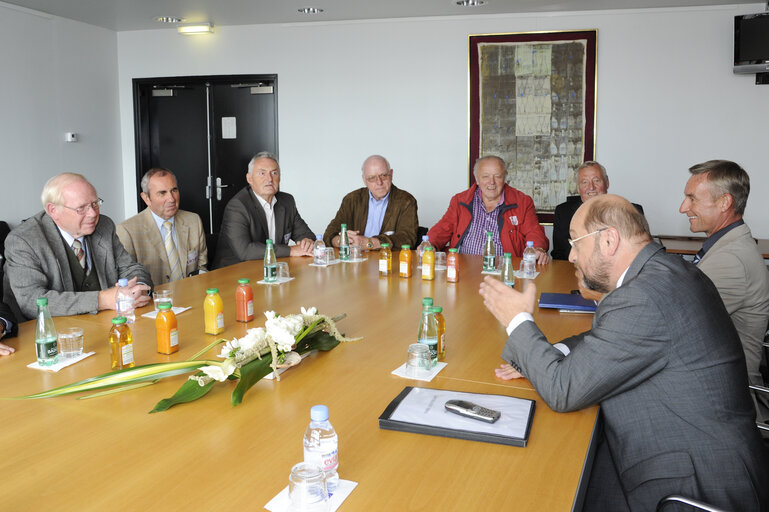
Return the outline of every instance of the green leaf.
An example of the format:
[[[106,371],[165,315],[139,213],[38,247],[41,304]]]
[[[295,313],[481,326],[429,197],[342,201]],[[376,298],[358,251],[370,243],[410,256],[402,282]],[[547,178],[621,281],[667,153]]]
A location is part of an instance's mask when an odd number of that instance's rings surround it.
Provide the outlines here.
[[[236,406],[241,403],[244,395],[254,384],[273,371],[270,365],[272,361],[272,355],[268,353],[260,359],[256,359],[246,364],[240,368],[241,377],[236,387],[233,391],[231,397],[231,405]]]
[[[323,331],[320,331],[307,337],[298,343],[295,350],[301,355],[312,350],[329,351],[336,347],[340,342],[331,335]]]
[[[188,379],[172,397],[161,400],[156,405],[149,413],[162,412],[178,404],[190,402],[198,399],[206,395],[213,387],[217,381],[213,380],[202,387],[197,381]],[[204,375],[201,371],[197,375]]]

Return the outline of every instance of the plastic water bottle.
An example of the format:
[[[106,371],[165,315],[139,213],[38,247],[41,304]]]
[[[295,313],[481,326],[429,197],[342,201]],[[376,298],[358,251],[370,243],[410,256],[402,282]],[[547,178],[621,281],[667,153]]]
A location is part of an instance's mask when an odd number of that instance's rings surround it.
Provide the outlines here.
[[[304,451],[304,462],[316,464],[322,468],[326,477],[326,484],[329,497],[334,493],[338,485],[338,436],[329,421],[329,411],[326,405],[316,405],[311,408],[311,421],[305,433],[303,441]]]
[[[512,288],[514,287],[515,283],[514,270],[511,257],[512,257],[511,253],[504,253],[504,259],[501,277],[504,284]]]
[[[36,303],[38,309],[35,336],[37,359],[39,366],[50,366],[58,363],[57,331],[54,326],[48,307],[48,300],[45,296],[37,299]]]
[[[121,316],[126,318],[126,323],[135,323],[135,315],[134,298],[127,288],[128,280],[122,277],[118,282],[118,286],[116,294],[116,304],[117,316]]]
[[[322,238],[322,235],[318,234],[314,243],[313,253],[314,263],[316,265],[325,265],[325,252],[326,247],[324,242]]]
[[[528,279],[534,279],[536,275],[536,270],[537,252],[533,246],[533,241],[526,241],[526,247],[523,253],[523,257],[521,267],[523,278]]]
[[[275,255],[273,242],[271,239],[267,239],[263,262],[264,272],[264,282],[268,283],[277,282],[277,266],[276,255]]]
[[[417,248],[417,252],[418,258],[417,267],[421,269],[422,261],[422,257],[427,246],[428,248],[433,246],[430,244],[428,235],[423,235],[422,241]]]
[[[438,329],[438,325],[433,310],[433,299],[429,297],[424,297],[422,303],[423,307],[422,314],[419,326],[417,339],[418,343],[426,344],[430,352],[432,367],[438,362],[438,340],[439,336]]]

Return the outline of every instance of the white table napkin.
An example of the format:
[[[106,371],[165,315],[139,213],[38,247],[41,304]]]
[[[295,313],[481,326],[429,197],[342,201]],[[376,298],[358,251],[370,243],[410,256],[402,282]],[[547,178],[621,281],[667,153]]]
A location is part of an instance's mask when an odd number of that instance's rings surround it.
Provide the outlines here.
[[[38,370],[57,372],[61,369],[80,361],[94,354],[96,352],[86,352],[75,358],[62,359],[61,356],[57,364],[49,366],[40,366],[38,362],[36,361],[27,365],[27,367]]]
[[[181,313],[191,309],[191,307],[184,307],[172,306],[172,310],[177,317]],[[142,314],[141,316],[146,318],[155,319],[159,310],[154,310],[147,313]]]
[[[335,512],[344,501],[351,493],[358,484],[356,482],[340,479],[337,488],[329,501],[329,512]],[[282,491],[265,505],[266,509],[272,512],[280,512],[289,511],[289,503],[288,485]]]
[[[396,369],[391,372],[394,375],[405,378],[415,380],[419,380],[429,382],[444,368],[448,365],[444,362],[439,362],[428,372],[424,373],[424,376],[420,377],[414,377],[406,375],[406,363],[405,363]]]

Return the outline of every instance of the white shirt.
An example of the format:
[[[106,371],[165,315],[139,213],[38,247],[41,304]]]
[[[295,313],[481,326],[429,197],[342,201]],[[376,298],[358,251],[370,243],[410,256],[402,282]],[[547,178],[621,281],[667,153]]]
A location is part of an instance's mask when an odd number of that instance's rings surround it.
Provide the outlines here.
[[[277,201],[275,196],[273,196],[270,203],[268,203],[262,198],[252,190],[253,193],[261,205],[264,210],[267,221],[269,238],[273,241],[274,244],[278,242],[275,241],[275,228],[274,207]]]
[[[77,238],[86,254],[86,264],[85,269],[86,271],[92,267],[90,252],[88,245],[85,241],[84,237]],[[57,227],[65,241],[68,245],[71,248],[76,238],[71,235],[65,231],[57,225]]]
[[[165,241],[165,228],[163,224],[167,221],[161,217],[160,217],[150,210],[150,212],[160,232],[162,241]],[[171,223],[171,232],[173,241],[178,251],[179,244],[175,228],[175,216],[167,220]]]

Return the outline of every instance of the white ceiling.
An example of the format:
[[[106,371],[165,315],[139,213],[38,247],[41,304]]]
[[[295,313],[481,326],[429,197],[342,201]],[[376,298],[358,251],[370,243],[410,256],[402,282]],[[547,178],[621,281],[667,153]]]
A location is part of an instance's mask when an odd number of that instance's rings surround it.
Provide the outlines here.
[[[390,0],[386,1],[360,0],[4,0],[8,3],[118,31],[153,29],[169,26],[153,20],[160,16],[184,17],[186,23],[209,21],[216,26],[233,25],[398,18],[433,16],[572,11],[701,6],[746,3],[744,0],[487,0],[485,5],[478,7],[459,7],[454,0]],[[323,8],[324,12],[317,15],[300,14],[297,9],[308,6]]]

